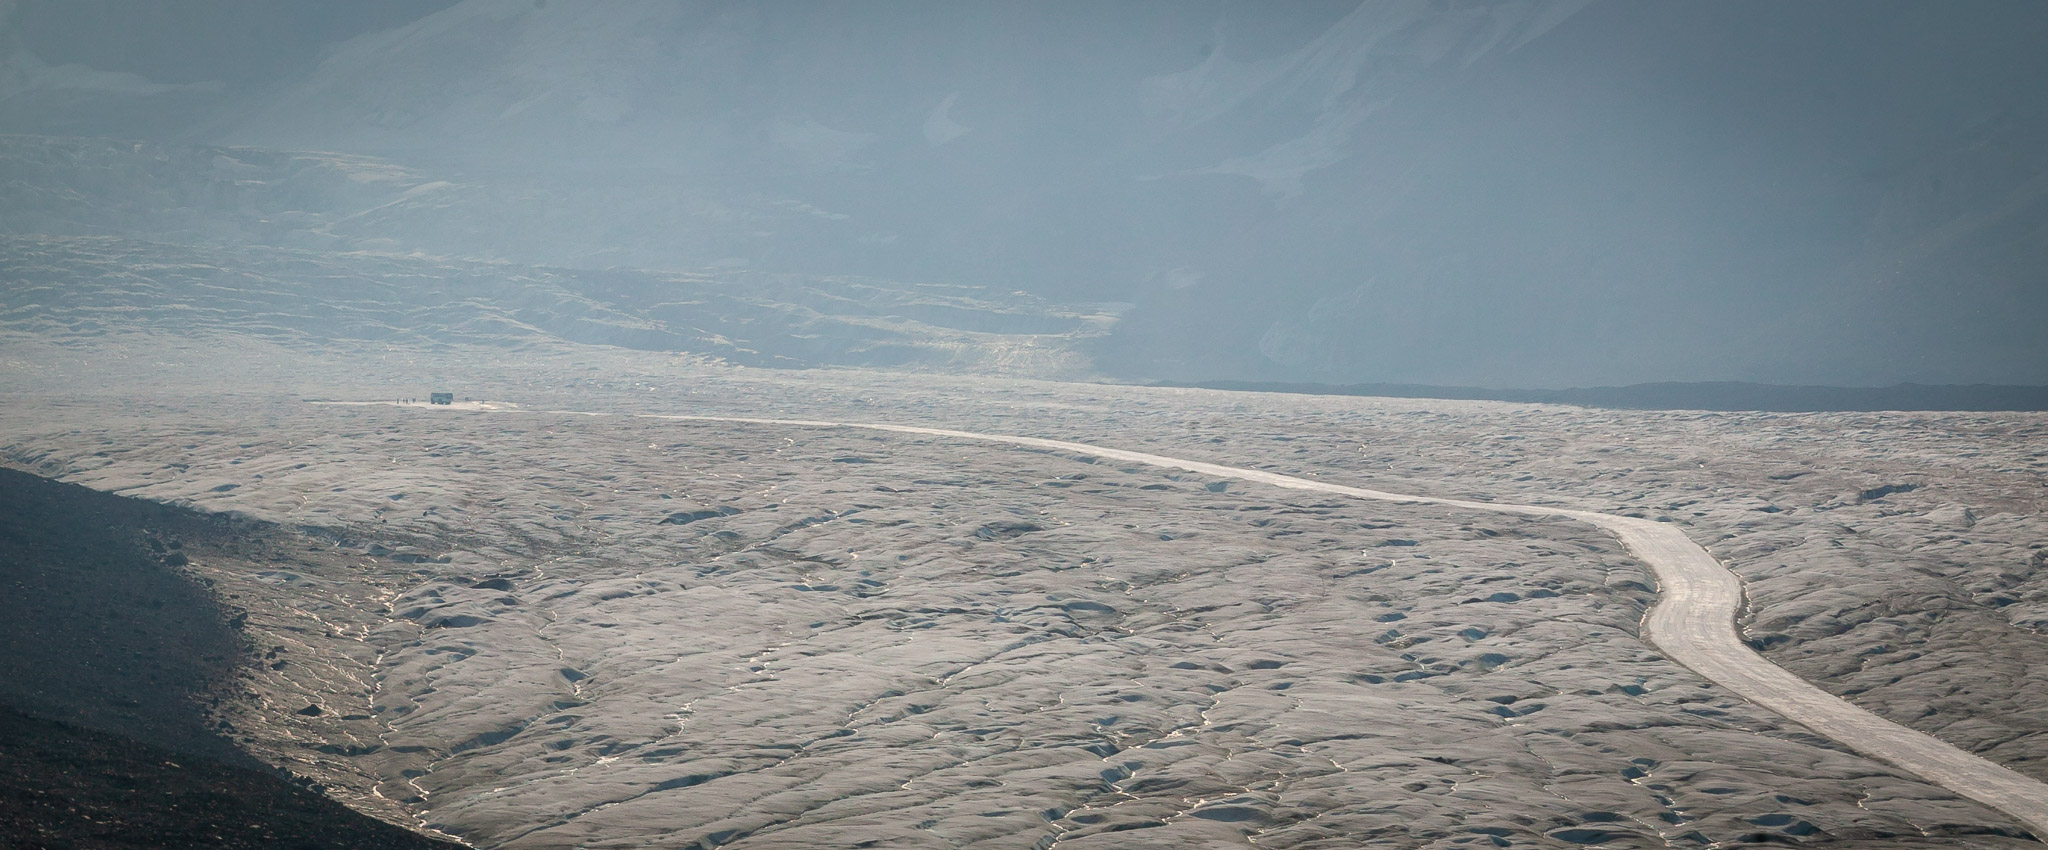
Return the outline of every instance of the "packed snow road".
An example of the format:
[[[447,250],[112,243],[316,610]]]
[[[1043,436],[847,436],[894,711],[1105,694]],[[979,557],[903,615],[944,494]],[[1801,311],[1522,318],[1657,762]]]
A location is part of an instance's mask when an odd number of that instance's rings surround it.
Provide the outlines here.
[[[1659,584],[1659,600],[1642,622],[1642,636],[1668,657],[1742,697],[1863,754],[1884,761],[2013,816],[2037,835],[2048,835],[2048,786],[1932,737],[1880,717],[1828,693],[1761,657],[1741,637],[1733,624],[1744,595],[1738,578],[1673,524],[1561,507],[1510,504],[1402,494],[1324,482],[1258,470],[1058,440],[893,424],[710,416],[639,414],[646,418],[808,428],[844,428],[930,436],[1055,451],[1189,472],[1295,490],[1317,491],[1355,498],[1534,516],[1562,517],[1593,524],[1616,536],[1633,554],[1651,567]],[[601,416],[607,414],[578,411],[526,411],[544,413]],[[497,406],[464,404],[458,409],[495,410]]]

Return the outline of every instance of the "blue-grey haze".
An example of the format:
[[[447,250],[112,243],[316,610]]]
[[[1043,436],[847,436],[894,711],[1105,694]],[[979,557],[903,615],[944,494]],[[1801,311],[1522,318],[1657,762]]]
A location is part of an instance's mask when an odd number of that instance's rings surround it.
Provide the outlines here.
[[[2048,5],[2032,2],[1558,0],[1487,2],[736,2],[469,0],[460,3],[21,0],[0,5],[0,131],[336,151],[385,157],[423,172],[501,188],[491,203],[448,207],[449,231],[475,233],[477,254],[561,265],[747,269],[991,285],[1069,301],[1117,303],[1124,319],[1093,353],[1105,373],[1137,379],[1423,383],[1539,387],[1669,380],[1734,380],[1822,384],[2048,382]],[[492,231],[527,233],[544,221],[555,238],[491,243]]]

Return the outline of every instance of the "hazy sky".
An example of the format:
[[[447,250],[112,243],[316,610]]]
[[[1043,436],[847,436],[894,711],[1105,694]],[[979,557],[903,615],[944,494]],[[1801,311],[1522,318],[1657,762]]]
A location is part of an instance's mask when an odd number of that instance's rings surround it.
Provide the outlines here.
[[[104,133],[376,154],[470,179],[522,185],[575,224],[528,259],[558,263],[597,253],[647,266],[726,267],[990,284],[1071,300],[1134,304],[1101,354],[1108,369],[1132,377],[1395,381],[1525,386],[1719,379],[1836,383],[2048,381],[2048,110],[2048,3],[1890,0],[1282,3],[619,2],[155,2],[23,0],[8,20],[7,131]],[[450,210],[488,229],[519,210]]]

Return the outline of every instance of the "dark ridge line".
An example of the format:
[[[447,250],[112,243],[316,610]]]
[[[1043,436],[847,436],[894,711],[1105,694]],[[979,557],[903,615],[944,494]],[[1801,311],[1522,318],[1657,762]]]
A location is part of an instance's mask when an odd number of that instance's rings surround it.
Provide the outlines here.
[[[1935,385],[1903,383],[1882,387],[1803,386],[1729,382],[1659,382],[1623,386],[1557,389],[1502,389],[1393,383],[1339,384],[1214,380],[1210,381],[1156,381],[1148,386],[1254,392],[1557,404],[1594,408],[1638,410],[1694,410],[1724,412],[2031,412],[2048,411],[2048,386],[1978,384],[1962,385]]]

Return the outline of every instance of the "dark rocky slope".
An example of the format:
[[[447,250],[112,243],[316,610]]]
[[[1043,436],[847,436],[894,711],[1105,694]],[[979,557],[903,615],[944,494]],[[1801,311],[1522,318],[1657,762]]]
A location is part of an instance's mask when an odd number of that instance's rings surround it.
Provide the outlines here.
[[[221,698],[245,655],[239,622],[205,589],[181,575],[187,544],[229,549],[250,530],[201,514],[0,469],[0,659],[0,846],[12,848],[433,848],[444,844],[363,816],[265,768],[216,733],[206,707]]]
[[[0,846],[30,850],[69,850],[73,848],[173,848],[309,850],[332,848],[395,850],[451,846],[360,815],[340,804],[264,772],[191,757],[117,735],[98,733],[0,708]]]

